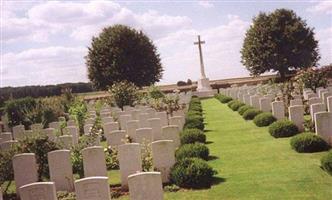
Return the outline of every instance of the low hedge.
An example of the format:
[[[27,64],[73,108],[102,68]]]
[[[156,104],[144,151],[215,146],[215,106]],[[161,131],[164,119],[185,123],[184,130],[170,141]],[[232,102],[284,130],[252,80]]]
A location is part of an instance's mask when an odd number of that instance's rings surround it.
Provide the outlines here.
[[[267,112],[263,112],[265,113],[261,113],[254,117],[253,121],[256,125],[257,126],[259,127],[268,126],[277,120],[276,119],[272,114],[273,113]]]
[[[220,96],[219,94],[216,98],[222,103],[227,103],[231,101],[232,99],[232,98],[225,95],[220,94]]]
[[[243,115],[245,111],[250,110],[248,109],[253,109],[253,107],[249,105],[245,105],[241,106],[238,110],[238,113],[241,115]]]
[[[176,152],[175,155],[177,160],[182,160],[180,159],[195,157],[200,158],[204,160],[207,160],[209,156],[209,149],[204,144],[200,143],[196,143],[192,144],[185,144],[180,147]]]
[[[284,119],[286,120],[283,120],[277,121],[271,124],[269,128],[269,132],[272,136],[276,138],[285,137],[289,137],[295,135],[299,133],[299,131],[297,127],[292,121],[288,120]]]
[[[198,116],[194,117],[187,118],[185,123],[184,128],[191,129],[196,128],[202,130],[204,130],[205,125],[204,127],[204,125],[203,118]]]
[[[209,166],[207,162],[201,159],[197,158],[186,158],[178,161],[171,169],[170,177],[171,181],[175,183],[177,185],[184,188],[209,188],[211,185],[213,181],[213,175],[217,173],[216,172],[211,166]]]
[[[312,133],[301,133],[301,134],[294,136],[290,141],[290,143],[293,149],[298,152],[302,153],[303,152],[309,153],[312,152],[316,152],[325,151],[329,149],[330,147],[327,142],[326,142],[320,137]]]
[[[230,107],[233,111],[237,111],[241,106],[245,105],[245,104],[239,101],[235,101]]]
[[[321,158],[321,164],[322,168],[326,171],[331,175],[332,175],[332,151],[330,151],[330,152]]]
[[[249,109],[243,113],[243,118],[246,120],[251,120],[255,118],[255,116],[263,112],[257,109],[253,108],[251,109]]]
[[[205,143],[206,141],[206,136],[202,130],[198,129],[184,129],[181,133],[180,137],[181,143],[182,144],[189,144],[198,142],[201,143]]]

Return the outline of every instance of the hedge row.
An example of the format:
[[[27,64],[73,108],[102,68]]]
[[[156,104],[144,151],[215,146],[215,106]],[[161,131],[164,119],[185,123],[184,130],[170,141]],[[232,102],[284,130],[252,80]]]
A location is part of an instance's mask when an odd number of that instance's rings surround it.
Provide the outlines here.
[[[295,136],[290,140],[291,147],[296,151],[300,153],[307,152],[305,153],[325,151],[331,149],[328,143],[324,141],[321,137],[316,135],[312,133],[303,133],[299,134],[300,132],[296,125],[291,121],[287,119],[278,120],[269,112],[263,112],[258,109],[256,109],[249,105],[246,105],[238,100],[234,100],[230,97],[220,94],[214,97],[222,103],[226,103],[233,111],[237,111],[246,120],[253,120],[257,127],[269,126],[269,131],[270,135],[276,138],[289,137]],[[322,158],[321,161],[322,168],[332,175],[332,152]]]
[[[206,138],[204,131],[203,109],[199,97],[192,97],[191,101],[189,104],[189,109],[186,115],[186,120],[183,131],[180,133],[181,145],[176,151],[176,164],[172,167],[170,177],[171,181],[177,185],[184,188],[207,188],[211,186],[214,174],[216,173],[211,166],[209,166],[207,162],[209,155],[209,149],[205,146]]]

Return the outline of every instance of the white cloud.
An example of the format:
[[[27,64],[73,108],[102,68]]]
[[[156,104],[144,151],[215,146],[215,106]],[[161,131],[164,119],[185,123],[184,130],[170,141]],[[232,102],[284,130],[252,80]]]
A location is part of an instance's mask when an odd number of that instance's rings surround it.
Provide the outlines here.
[[[313,13],[321,14],[322,13],[328,14],[332,14],[332,1],[319,1],[321,2],[317,2],[317,4],[308,8],[307,11]]]
[[[2,85],[27,85],[50,84],[65,82],[70,82],[87,81],[86,69],[83,58],[87,50],[83,47],[73,47],[54,46],[50,47],[24,50],[24,51],[17,53],[7,53],[2,56],[3,63],[2,68]]]
[[[161,53],[162,57],[162,61],[165,68],[164,77],[162,83],[174,83],[179,80],[185,80],[189,78],[196,81],[200,75],[198,47],[192,43],[197,40],[197,35],[200,34],[202,39],[206,42],[202,47],[206,73],[210,79],[218,79],[232,77],[246,76],[248,73],[240,62],[240,54],[239,54],[242,44],[244,34],[249,25],[249,22],[243,21],[236,15],[229,19],[228,24],[202,30],[188,29],[182,30],[172,33],[165,37],[156,41],[157,46]]]
[[[327,64],[328,64],[332,63],[332,56],[331,58],[332,52],[332,26],[330,27],[325,29],[321,29],[316,31],[316,39],[318,39],[319,43],[319,49],[321,53],[321,58],[320,63]]]
[[[211,8],[215,6],[210,2],[205,0],[206,1],[198,1],[198,4],[203,7],[206,8]]]

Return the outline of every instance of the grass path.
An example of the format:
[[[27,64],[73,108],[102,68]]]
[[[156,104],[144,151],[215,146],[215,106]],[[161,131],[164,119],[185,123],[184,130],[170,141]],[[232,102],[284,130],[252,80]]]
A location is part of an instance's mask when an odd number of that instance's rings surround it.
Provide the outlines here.
[[[214,99],[208,99],[202,101],[205,117],[207,138],[209,142],[208,146],[210,150],[210,154],[219,158],[209,161],[209,162],[219,173],[216,180],[217,183],[210,189],[206,190],[184,191],[173,193],[165,193],[165,199],[203,199],[276,199],[280,200],[297,199],[321,199],[323,200],[332,199],[332,177],[320,169],[320,158],[327,152],[308,154],[299,154],[292,150],[289,144],[289,138],[281,139],[275,139],[269,135],[267,128],[259,128],[254,125],[252,121],[246,121],[236,112],[234,112],[225,105]]]

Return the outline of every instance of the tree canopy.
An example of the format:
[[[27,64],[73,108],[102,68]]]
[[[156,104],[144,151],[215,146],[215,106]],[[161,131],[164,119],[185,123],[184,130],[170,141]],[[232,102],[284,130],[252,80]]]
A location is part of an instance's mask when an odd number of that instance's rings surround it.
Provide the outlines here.
[[[88,77],[97,89],[106,89],[114,83],[122,81],[129,81],[140,87],[150,85],[161,80],[163,69],[160,60],[160,56],[157,52],[157,50],[153,43],[142,31],[138,31],[127,26],[121,25],[115,25],[103,29],[103,30],[98,37],[93,37],[91,45],[88,49],[88,54],[86,57],[86,63],[88,70]]]
[[[291,10],[283,9],[278,9],[271,13],[261,13],[253,19],[253,23],[247,31],[245,37],[241,53],[242,63],[252,75],[259,75],[265,72],[273,71],[273,72],[277,71],[283,79],[291,70],[316,66],[317,62],[320,58],[318,50],[318,42],[314,37],[314,33],[313,28],[308,27],[305,21],[296,15],[296,13]]]

